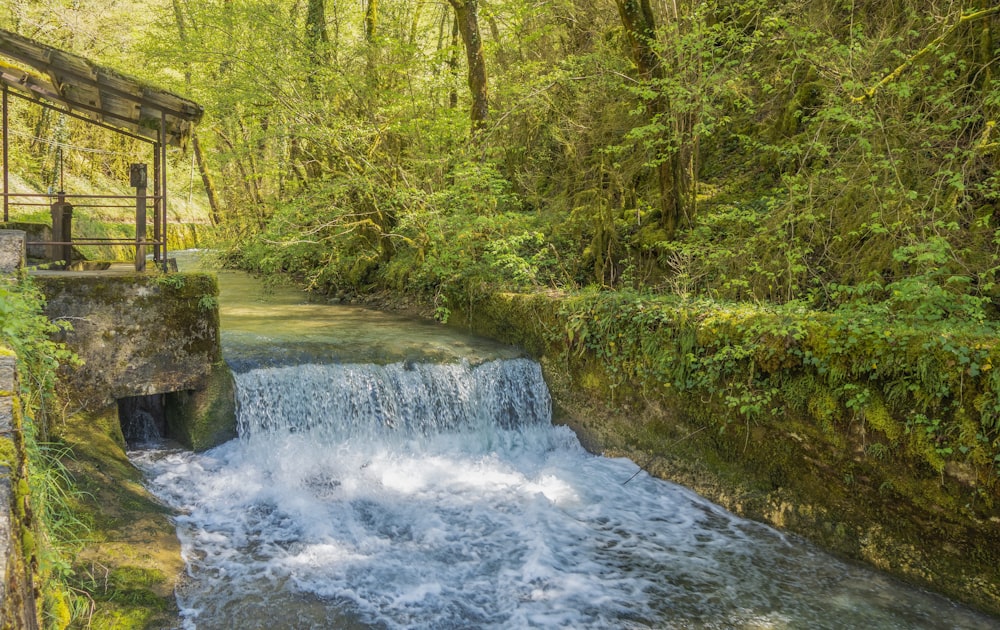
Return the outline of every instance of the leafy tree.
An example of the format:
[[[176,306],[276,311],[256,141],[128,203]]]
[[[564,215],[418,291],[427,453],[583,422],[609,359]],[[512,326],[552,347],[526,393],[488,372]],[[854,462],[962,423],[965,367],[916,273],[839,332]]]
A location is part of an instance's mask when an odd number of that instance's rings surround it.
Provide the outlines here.
[[[638,70],[639,79],[654,91],[646,97],[651,126],[662,127],[671,117],[670,99],[665,91],[659,89],[655,84],[663,82],[666,76],[666,69],[661,56],[657,52],[658,31],[654,14],[649,0],[616,0],[633,60]],[[660,219],[668,239],[673,238],[685,215],[685,204],[687,200],[686,175],[683,171],[685,159],[676,146],[660,147],[653,159],[658,173],[660,205]]]

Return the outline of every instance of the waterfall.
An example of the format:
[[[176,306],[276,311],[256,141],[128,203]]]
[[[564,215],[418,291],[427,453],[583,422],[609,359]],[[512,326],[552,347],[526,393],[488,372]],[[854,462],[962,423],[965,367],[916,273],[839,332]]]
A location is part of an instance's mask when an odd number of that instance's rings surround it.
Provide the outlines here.
[[[368,364],[313,364],[252,369],[236,375],[239,434],[245,438],[272,432],[305,432],[322,433],[327,442],[355,438],[372,440],[393,436],[408,438],[444,432],[483,432],[495,428],[510,429],[548,424],[551,416],[551,400],[537,363],[524,359],[490,361],[473,366],[466,362],[447,364],[420,363]]]
[[[166,432],[166,419],[164,409],[163,394],[146,395],[120,399],[117,404],[119,419],[124,439],[130,448],[146,448],[159,446]]]

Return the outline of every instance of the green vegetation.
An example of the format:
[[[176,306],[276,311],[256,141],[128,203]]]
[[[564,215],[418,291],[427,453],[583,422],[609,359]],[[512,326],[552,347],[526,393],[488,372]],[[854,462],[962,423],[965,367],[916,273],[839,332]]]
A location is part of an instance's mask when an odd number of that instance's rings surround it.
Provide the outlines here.
[[[540,5],[514,0],[436,4],[415,0],[336,6],[313,0],[267,5],[174,0],[148,4],[149,23],[133,23],[128,4],[81,2],[53,16],[27,0],[18,0],[4,27],[46,24],[43,38],[192,96],[207,107],[193,162],[218,183],[217,214],[232,243],[230,262],[266,273],[289,272],[317,291],[363,292],[382,287],[428,295],[542,287],[632,289],[705,298],[780,304],[792,302],[820,312],[855,304],[907,308],[916,317],[948,319],[953,295],[960,305],[981,302],[991,318],[997,266],[996,210],[1000,81],[997,75],[999,9],[984,0],[930,3],[827,0],[635,2],[560,0]],[[52,169],[53,149],[35,138],[78,141],[117,154],[101,161],[71,151],[65,167],[80,177],[99,166],[112,176],[132,158],[130,146],[72,121],[26,107],[13,155],[40,185]],[[486,78],[462,72],[463,56],[486,65]],[[471,36],[481,39],[482,55],[464,55]],[[488,79],[488,102],[479,102]]]
[[[227,245],[226,262],[271,277],[287,273],[309,288],[343,297],[384,291],[421,298],[442,321],[510,292],[558,295],[561,310],[545,337],[588,365],[579,384],[612,397],[637,389],[651,400],[671,399],[697,418],[699,401],[728,412],[704,418],[719,440],[752,440],[786,414],[807,418],[832,444],[849,445],[863,427],[860,461],[888,461],[940,479],[960,479],[962,497],[941,510],[975,520],[995,512],[1000,490],[1000,316],[998,311],[1000,256],[1000,7],[989,0],[554,0],[540,4],[519,0],[368,0],[359,3],[283,0],[267,3],[179,0],[145,2],[138,21],[133,3],[82,0],[56,13],[33,0],[14,0],[0,24],[120,68],[202,102],[207,112],[187,155],[172,157],[171,170],[211,184],[210,213]],[[67,120],[16,105],[15,166],[31,185],[44,190],[58,172],[54,141],[108,151],[106,159],[67,149],[64,168],[78,178],[116,177],[139,149]],[[642,426],[646,445],[674,444],[665,425]],[[845,468],[832,495],[860,485],[861,472]],[[886,481],[879,492],[891,498],[903,481]],[[786,457],[780,443],[762,457]]]
[[[72,599],[66,580],[69,574],[69,558],[82,530],[69,503],[73,490],[72,480],[60,462],[61,452],[46,440],[48,424],[59,414],[55,394],[56,370],[60,362],[73,363],[74,357],[60,345],[52,342],[49,336],[58,329],[41,314],[42,297],[27,279],[0,278],[0,348],[10,348],[16,354],[20,389],[14,394],[19,402],[14,423],[22,428],[16,435],[16,444],[3,446],[5,464],[12,467],[16,501],[14,517],[20,528],[16,534],[21,543],[23,557],[32,570],[41,593],[40,607],[45,627],[63,628],[69,623],[71,615],[68,602]],[[25,468],[21,465],[17,453],[20,448],[25,455]]]
[[[967,321],[953,316],[946,331],[936,318],[895,317],[883,306],[868,308],[852,304],[821,314],[794,303],[764,307],[622,292],[586,292],[565,301],[566,333],[571,351],[593,353],[606,367],[610,391],[623,384],[656,397],[672,390],[719,403],[730,411],[714,421],[724,431],[727,422],[766,423],[792,410],[812,417],[826,433],[847,432],[849,425],[860,421],[870,431],[870,453],[903,452],[942,474],[948,461],[962,462],[976,472],[974,481],[990,492],[982,494],[991,508],[1000,477],[1000,379],[993,370],[1000,357],[994,329],[979,317]]]

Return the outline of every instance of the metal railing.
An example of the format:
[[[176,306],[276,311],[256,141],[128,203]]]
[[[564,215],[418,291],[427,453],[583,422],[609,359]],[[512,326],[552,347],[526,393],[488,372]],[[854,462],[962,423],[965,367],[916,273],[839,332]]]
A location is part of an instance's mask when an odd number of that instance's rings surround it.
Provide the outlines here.
[[[18,209],[24,209],[23,215],[37,214],[37,208],[48,208],[51,220],[51,237],[47,240],[32,240],[31,245],[45,248],[44,258],[50,261],[64,261],[67,266],[73,262],[73,245],[92,246],[131,246],[135,248],[135,271],[145,271],[147,250],[152,249],[154,263],[167,272],[166,216],[163,195],[146,195],[145,165],[133,165],[132,182],[136,190],[136,195],[115,195],[69,194],[61,191],[53,194],[23,193],[0,193],[3,198],[4,222],[17,221]],[[128,215],[135,227],[135,238],[74,237],[73,226],[73,212],[78,209],[118,210],[122,213],[121,219]],[[152,224],[152,238],[148,237],[150,220]],[[147,207],[151,207],[152,212],[147,214]],[[142,167],[138,173],[135,167]],[[127,221],[113,221],[118,224]]]
[[[113,126],[76,111],[71,106],[61,107],[34,96],[21,94],[9,88],[7,83],[1,81],[0,108],[2,112],[0,124],[0,162],[2,175],[0,193],[4,222],[11,221],[11,208],[49,206],[53,222],[53,239],[38,244],[54,247],[63,247],[60,257],[49,259],[71,262],[72,244],[120,245],[124,244],[135,245],[135,264],[137,271],[144,271],[146,247],[153,247],[154,261],[167,271],[167,171],[166,148],[171,138],[168,134],[166,109],[160,111],[159,128],[154,139],[137,134],[128,129]],[[72,195],[61,192],[53,194],[18,194],[10,191],[10,124],[9,99],[12,95],[38,106],[152,145],[152,177],[148,179],[153,195],[146,196],[146,164],[133,164],[130,170],[131,184],[136,190],[135,196],[105,195]],[[72,233],[72,208],[118,207],[117,203],[102,204],[100,200],[119,201],[129,199],[133,203],[120,206],[135,209],[136,238],[124,243],[124,239],[89,238],[84,240],[74,240]],[[153,238],[147,239],[147,222],[146,206],[150,201],[152,206]],[[75,206],[70,201],[86,200]],[[37,199],[46,199],[48,203],[39,203]],[[60,189],[62,183],[60,158]]]

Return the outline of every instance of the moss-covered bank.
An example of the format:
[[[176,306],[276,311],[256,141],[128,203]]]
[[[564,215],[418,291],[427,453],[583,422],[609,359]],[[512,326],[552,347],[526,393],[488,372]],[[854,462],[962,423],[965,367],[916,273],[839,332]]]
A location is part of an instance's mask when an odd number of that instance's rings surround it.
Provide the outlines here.
[[[997,473],[996,378],[992,367],[1000,358],[994,339],[970,337],[933,338],[924,331],[893,326],[875,332],[856,319],[850,327],[806,313],[797,318],[755,307],[681,303],[653,303],[638,296],[595,294],[495,294],[472,301],[452,299],[451,322],[528,349],[540,358],[556,404],[557,420],[571,425],[591,450],[630,457],[653,473],[682,484],[737,513],[796,532],[845,557],[856,559],[1000,615],[1000,496]]]
[[[126,457],[116,406],[99,411],[72,415],[53,429],[54,436],[65,450],[62,460],[74,480],[76,492],[71,497],[71,507],[84,532],[68,572],[68,582],[78,597],[77,625],[96,630],[134,628],[174,628],[180,625],[174,590],[183,573],[180,545],[168,510],[144,489],[140,473]]]

